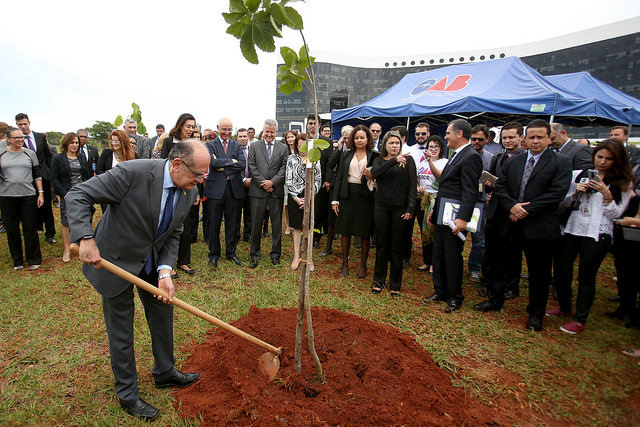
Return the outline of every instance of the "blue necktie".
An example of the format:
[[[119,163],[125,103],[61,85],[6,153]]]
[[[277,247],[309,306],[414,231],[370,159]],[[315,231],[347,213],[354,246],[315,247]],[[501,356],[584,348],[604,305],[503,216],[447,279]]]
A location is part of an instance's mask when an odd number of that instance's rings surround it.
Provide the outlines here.
[[[173,217],[174,211],[173,201],[176,190],[176,187],[171,187],[168,192],[164,210],[158,229],[157,233],[157,237],[158,237],[167,231]],[[153,250],[152,250],[145,264],[144,269],[145,272],[148,276],[150,274],[154,265],[153,254]]]

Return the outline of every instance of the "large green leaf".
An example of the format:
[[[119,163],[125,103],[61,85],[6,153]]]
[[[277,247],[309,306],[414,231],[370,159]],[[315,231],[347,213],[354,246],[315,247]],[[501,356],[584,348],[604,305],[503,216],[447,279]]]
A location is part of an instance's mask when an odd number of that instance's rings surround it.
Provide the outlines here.
[[[298,60],[298,57],[293,49],[289,48],[290,47],[283,46],[280,50],[281,55],[287,66],[290,67],[294,65]]]
[[[244,4],[245,6],[250,12],[255,13],[260,5],[261,1],[262,0],[244,0]]]
[[[294,89],[295,81],[294,81],[288,80],[290,81],[282,82],[280,86],[280,91],[285,94],[287,95],[291,95],[293,93]]]
[[[243,1],[244,0],[231,0],[229,1],[230,7],[230,12],[241,12],[246,13],[247,9]]]
[[[227,24],[234,24],[241,20],[246,16],[246,12],[234,12],[232,13],[222,13],[222,15],[225,20]]]
[[[266,12],[260,12],[254,16],[254,21],[251,26],[253,42],[257,46],[262,50],[266,52],[271,52],[275,51],[274,33],[269,16]]]
[[[290,7],[284,7],[285,12],[287,17],[290,22],[291,20],[291,24],[285,24],[288,26],[294,29],[298,30],[302,30],[303,28],[303,21],[301,17],[297,11],[294,8]]]
[[[303,90],[303,86],[301,81],[299,79],[294,85],[294,90],[297,92],[299,92]]]
[[[280,4],[274,3],[271,7],[270,11],[271,15],[277,23],[289,26],[294,25],[289,19],[286,14],[285,10]]]
[[[305,80],[306,80],[306,75],[302,69],[301,69],[296,65],[297,66],[290,67],[290,72],[297,77],[297,79],[302,81]]]
[[[240,39],[247,25],[241,22],[237,22],[229,26],[226,32],[236,37],[236,38]]]
[[[314,146],[320,148],[318,149],[323,150],[329,147],[331,145],[326,140],[322,139],[318,139],[314,140]]]
[[[315,59],[314,57],[310,57],[303,56],[305,57],[301,57],[298,63],[298,67],[302,69],[306,68],[310,68],[313,63]]]
[[[321,154],[320,150],[316,147],[315,147],[311,149],[307,155],[308,159],[312,162],[314,163],[321,159]]]
[[[306,140],[299,148],[299,152],[306,153],[308,148]]]
[[[123,117],[120,115],[118,115],[114,121],[113,125],[116,129],[123,124]]]
[[[282,26],[275,22],[273,18],[274,17],[270,15],[269,17],[273,30],[273,35],[276,37],[282,38],[282,31],[281,33]]]
[[[258,64],[258,57],[255,48],[252,32],[252,26],[249,26],[243,34],[240,40],[240,45],[243,56],[247,59],[247,61],[254,64]]]

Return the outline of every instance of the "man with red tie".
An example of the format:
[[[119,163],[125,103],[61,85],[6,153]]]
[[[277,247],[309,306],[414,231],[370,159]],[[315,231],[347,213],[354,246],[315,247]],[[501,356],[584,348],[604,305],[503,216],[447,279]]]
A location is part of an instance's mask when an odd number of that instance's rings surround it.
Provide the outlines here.
[[[48,243],[52,244],[56,243],[55,236],[56,232],[52,206],[51,176],[50,171],[52,159],[52,155],[48,145],[46,134],[34,132],[30,129],[30,121],[27,114],[21,112],[15,116],[16,124],[23,133],[25,140],[24,146],[30,149],[36,153],[40,167],[42,178],[42,185],[44,193],[44,202],[37,212],[38,220],[37,218],[38,229],[43,229],[42,225],[44,222],[45,236]]]

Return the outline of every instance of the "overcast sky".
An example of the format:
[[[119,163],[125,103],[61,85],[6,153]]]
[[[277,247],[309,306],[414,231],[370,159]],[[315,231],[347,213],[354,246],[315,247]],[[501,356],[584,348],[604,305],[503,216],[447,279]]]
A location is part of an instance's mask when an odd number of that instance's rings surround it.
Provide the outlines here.
[[[129,115],[131,101],[140,104],[143,121],[150,130],[160,122],[170,129],[181,112],[191,112],[204,127],[214,127],[221,116],[229,116],[236,126],[261,128],[264,119],[275,116],[276,67],[280,53],[260,53],[260,65],[247,64],[240,52],[238,40],[225,33],[227,27],[220,14],[228,9],[228,0],[136,1],[113,0],[109,2],[26,0],[5,5],[0,30],[0,120],[13,125],[16,112],[29,113],[33,130],[69,132],[93,124],[96,120],[113,121],[118,114]],[[432,2],[421,0],[370,1],[340,0],[309,0],[292,4],[300,11],[305,23],[305,34],[313,55],[314,50],[373,57],[434,53],[508,46],[537,41],[578,31],[640,15],[640,0],[582,0],[519,2],[498,0],[481,2],[467,0]],[[299,34],[288,28],[277,46],[288,45],[297,51],[301,44]]]

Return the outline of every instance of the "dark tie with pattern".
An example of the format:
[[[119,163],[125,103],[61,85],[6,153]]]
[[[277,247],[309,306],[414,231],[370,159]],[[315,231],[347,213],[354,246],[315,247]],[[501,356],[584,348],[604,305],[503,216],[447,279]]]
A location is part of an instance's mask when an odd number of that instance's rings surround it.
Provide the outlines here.
[[[247,148],[245,147],[243,147],[243,152],[245,159],[245,178],[248,178],[249,176],[248,159]]]
[[[527,162],[524,171],[520,188],[518,199],[519,202],[522,202],[526,186],[534,167],[535,161],[533,157],[531,157]]]
[[[158,229],[156,238],[158,237],[167,231],[173,217],[174,213],[174,208],[173,204],[174,196],[176,191],[176,187],[169,188],[164,210]],[[152,250],[145,264],[144,269],[145,272],[148,276],[151,272],[155,263],[153,257],[153,250]]]
[[[272,151],[272,143],[268,143],[267,146],[268,153],[268,157],[269,161],[271,159]]]
[[[36,151],[36,147],[35,149],[34,145],[31,140],[30,135],[28,135],[24,137],[26,139],[28,148],[35,152]]]

